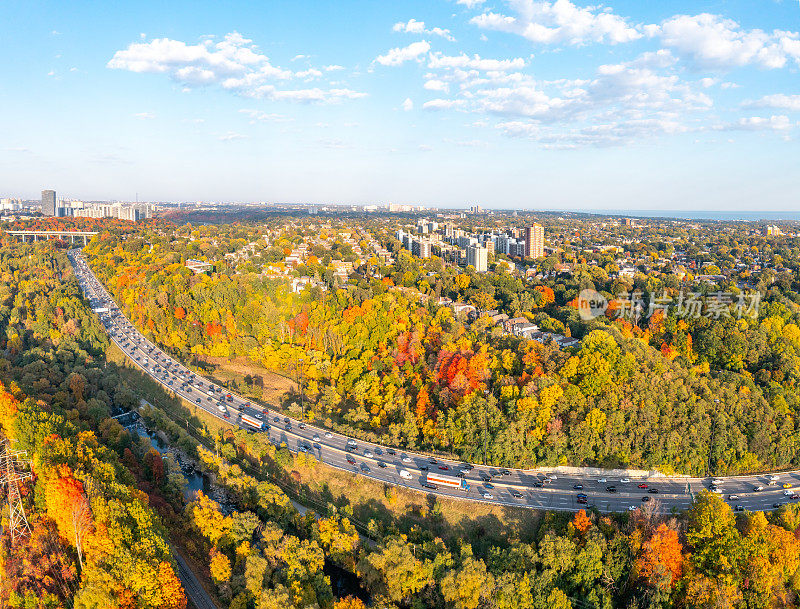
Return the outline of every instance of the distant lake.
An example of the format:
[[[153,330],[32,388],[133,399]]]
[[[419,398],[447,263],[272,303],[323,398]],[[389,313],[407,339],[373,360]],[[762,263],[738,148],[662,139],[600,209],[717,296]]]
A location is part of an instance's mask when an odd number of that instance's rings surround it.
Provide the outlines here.
[[[757,210],[749,211],[679,210],[644,210],[600,209],[594,210],[546,210],[549,214],[559,214],[576,213],[589,215],[652,218],[685,219],[694,220],[737,221],[800,221],[800,211],[761,211]]]

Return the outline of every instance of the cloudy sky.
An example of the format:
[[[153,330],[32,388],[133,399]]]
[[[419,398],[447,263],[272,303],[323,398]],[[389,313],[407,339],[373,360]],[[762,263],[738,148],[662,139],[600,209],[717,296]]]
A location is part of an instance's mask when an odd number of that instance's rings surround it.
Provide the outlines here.
[[[62,196],[93,199],[194,200],[373,203],[393,202],[462,207],[471,204],[516,209],[611,209],[800,210],[800,7],[797,0],[615,0],[607,5],[575,0],[421,0],[210,2],[43,2],[10,0],[0,5],[0,196],[37,196],[42,188],[55,188]]]

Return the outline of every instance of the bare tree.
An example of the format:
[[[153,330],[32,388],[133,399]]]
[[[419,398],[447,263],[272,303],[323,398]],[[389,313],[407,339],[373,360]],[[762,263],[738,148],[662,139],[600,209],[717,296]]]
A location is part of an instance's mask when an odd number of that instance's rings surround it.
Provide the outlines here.
[[[82,560],[84,539],[87,533],[90,532],[93,526],[93,518],[89,501],[86,495],[82,494],[73,505],[71,513],[71,520],[75,536],[75,543],[78,554],[79,562],[81,570],[83,569],[83,564]]]

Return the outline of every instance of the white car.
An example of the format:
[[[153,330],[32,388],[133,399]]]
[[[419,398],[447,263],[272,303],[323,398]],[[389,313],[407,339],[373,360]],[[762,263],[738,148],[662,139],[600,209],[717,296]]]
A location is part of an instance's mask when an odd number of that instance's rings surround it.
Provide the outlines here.
[[[556,480],[558,479],[557,475],[553,474],[550,474],[546,475],[546,477],[551,480]]]
[[[403,462],[406,463],[411,463],[412,461],[412,459],[411,458],[407,456],[403,456],[402,459]]]
[[[481,494],[485,499],[489,499],[490,500],[494,498],[492,494],[487,492],[485,492]]]
[[[326,439],[331,439],[333,436],[331,432],[326,432],[325,435]]]
[[[732,501],[735,501],[739,499],[739,496],[734,494],[733,495],[729,495],[729,497],[728,499]]]
[[[790,496],[794,493],[792,491],[787,489],[788,490],[784,490],[783,494],[786,496]]]
[[[365,450],[364,453],[364,457],[371,458],[373,457],[373,453],[369,450]]]
[[[350,446],[355,447],[356,445],[356,444],[355,440],[351,439],[348,439],[347,441],[347,445]]]
[[[629,505],[627,509],[629,510],[627,511],[636,511],[637,507],[632,505]]]
[[[769,475],[768,478],[771,481],[778,481],[779,477],[778,476],[773,474],[774,475]]]
[[[400,477],[404,478],[405,479],[410,479],[412,478],[411,473],[404,469],[401,469],[399,472]]]
[[[628,478],[621,478],[620,481],[622,483],[629,483],[630,481],[630,479]]]
[[[607,482],[607,478],[603,477],[602,477],[597,480],[598,483],[605,483]]]
[[[314,440],[312,441],[319,442],[320,440],[320,436],[318,434],[314,434],[312,439]]]

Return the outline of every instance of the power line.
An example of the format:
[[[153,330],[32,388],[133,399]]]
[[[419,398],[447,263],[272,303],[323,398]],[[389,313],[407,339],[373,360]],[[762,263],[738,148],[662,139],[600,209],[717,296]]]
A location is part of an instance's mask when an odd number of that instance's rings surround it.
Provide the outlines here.
[[[0,484],[7,486],[8,492],[9,514],[9,525],[12,544],[16,541],[31,535],[31,530],[25,514],[19,487],[19,482],[31,477],[31,474],[19,471],[20,464],[29,462],[21,458],[28,454],[24,451],[11,451],[9,443],[5,442],[3,446],[3,451],[0,455]]]

